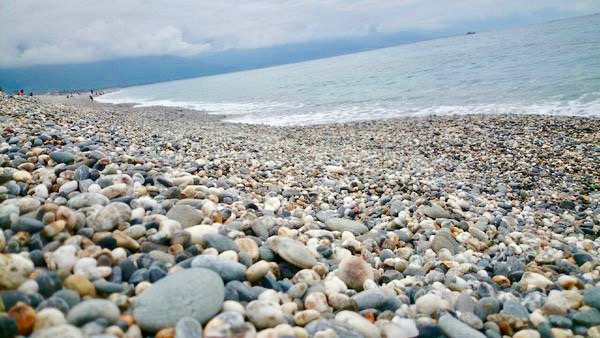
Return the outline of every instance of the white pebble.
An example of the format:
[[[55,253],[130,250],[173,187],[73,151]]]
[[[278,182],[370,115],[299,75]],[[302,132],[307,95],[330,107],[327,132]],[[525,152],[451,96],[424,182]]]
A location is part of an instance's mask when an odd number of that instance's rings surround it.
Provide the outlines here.
[[[88,188],[88,192],[93,193],[100,193],[100,192],[102,189],[99,185],[94,183],[95,184],[91,184]]]
[[[242,304],[238,302],[229,300],[223,303],[222,311],[224,312],[227,311],[231,311],[236,312],[244,316],[245,314],[245,310]]]
[[[66,324],[66,320],[62,312],[55,308],[49,307],[51,308],[45,308],[39,311],[36,315],[34,327],[35,330],[39,330],[45,328]]]
[[[430,315],[436,312],[439,308],[441,304],[441,298],[434,294],[430,293],[422,296],[416,300],[416,307],[418,312],[423,314]]]
[[[78,189],[78,182],[76,181],[69,181],[64,184],[59,188],[59,192],[66,194],[68,194]]]
[[[38,283],[34,280],[33,279],[29,279],[25,281],[19,286],[18,291],[22,292],[29,295],[36,293],[39,291],[39,287]]]

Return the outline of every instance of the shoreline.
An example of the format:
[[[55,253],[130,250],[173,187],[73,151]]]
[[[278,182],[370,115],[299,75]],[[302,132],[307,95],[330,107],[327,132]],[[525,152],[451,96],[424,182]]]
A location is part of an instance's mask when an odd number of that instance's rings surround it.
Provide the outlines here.
[[[115,107],[119,110],[127,109],[138,110],[149,108],[153,111],[158,110],[166,113],[173,112],[185,112],[190,117],[196,114],[202,115],[208,117],[215,117],[223,123],[227,123],[235,125],[240,125],[259,126],[271,128],[316,128],[328,126],[338,126],[362,124],[393,122],[397,120],[412,120],[417,121],[431,119],[442,119],[447,118],[452,119],[464,117],[468,119],[470,117],[479,119],[492,118],[528,117],[533,118],[538,117],[541,119],[549,118],[564,119],[577,119],[600,120],[600,116],[570,115],[543,114],[531,113],[507,113],[487,114],[481,113],[440,115],[436,114],[432,115],[416,115],[402,116],[374,119],[353,120],[346,122],[327,122],[304,125],[271,125],[264,123],[253,123],[245,122],[225,121],[228,117],[236,115],[215,113],[209,111],[197,110],[183,107],[154,105],[150,106],[136,107],[137,103],[109,103],[94,101],[90,103],[87,93],[81,92],[75,97],[68,99],[62,95],[50,94],[36,95],[36,97],[46,103],[70,105],[89,108],[108,108]]]
[[[58,96],[0,98],[0,274],[0,324],[22,335],[70,334],[74,337],[103,334],[129,338],[203,330],[203,337],[383,337],[467,337],[538,337],[540,332],[566,336],[599,336],[600,328],[600,118],[529,115],[470,115],[415,117],[293,127],[275,127],[222,121],[224,117],[176,107],[139,107],[98,103],[80,96],[70,99]]]

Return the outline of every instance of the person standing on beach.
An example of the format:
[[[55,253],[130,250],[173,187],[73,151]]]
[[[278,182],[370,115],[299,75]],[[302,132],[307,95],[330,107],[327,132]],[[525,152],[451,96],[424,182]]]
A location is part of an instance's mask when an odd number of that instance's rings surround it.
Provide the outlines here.
[[[89,95],[90,101],[93,102],[94,100],[92,95]]]

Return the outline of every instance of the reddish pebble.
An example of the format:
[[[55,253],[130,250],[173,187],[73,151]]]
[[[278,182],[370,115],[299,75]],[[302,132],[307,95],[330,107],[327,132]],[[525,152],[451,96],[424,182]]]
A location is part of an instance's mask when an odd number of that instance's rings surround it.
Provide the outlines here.
[[[11,317],[15,318],[17,326],[17,330],[20,335],[28,335],[32,330],[35,323],[36,313],[34,309],[30,306],[21,302],[19,302],[12,307],[11,307],[8,313]]]
[[[175,336],[175,329],[171,327],[170,328],[166,328],[162,329],[156,333],[155,338],[174,338]]]

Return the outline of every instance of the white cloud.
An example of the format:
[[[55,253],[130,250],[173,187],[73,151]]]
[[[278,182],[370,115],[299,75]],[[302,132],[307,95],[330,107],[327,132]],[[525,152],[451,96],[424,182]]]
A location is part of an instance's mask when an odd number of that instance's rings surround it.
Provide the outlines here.
[[[547,0],[543,2],[515,0],[456,0],[452,1],[428,0],[223,0],[216,1],[196,0],[131,0],[127,1],[107,0],[3,0],[0,6],[0,67],[7,67],[38,64],[81,62],[123,57],[169,54],[187,56],[211,50],[234,48],[255,48],[295,42],[366,35],[372,31],[385,33],[409,30],[429,31],[449,28],[467,20],[484,20],[518,15],[522,17],[548,11],[570,15],[585,14],[600,10],[600,0]]]

